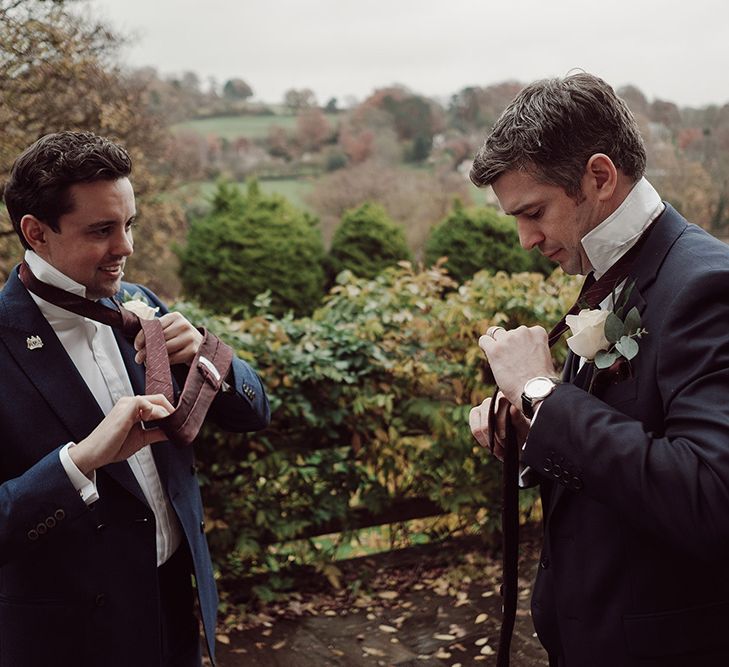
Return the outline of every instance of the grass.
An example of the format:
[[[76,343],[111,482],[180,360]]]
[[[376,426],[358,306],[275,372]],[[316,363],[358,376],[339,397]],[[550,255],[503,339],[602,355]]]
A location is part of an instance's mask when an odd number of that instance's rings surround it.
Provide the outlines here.
[[[251,139],[257,139],[266,137],[271,126],[277,125],[291,131],[296,125],[296,115],[247,115],[243,116],[215,117],[185,121],[172,126],[172,131],[191,131],[206,137],[213,136],[231,140],[243,137]],[[339,116],[338,114],[324,114],[331,125],[335,124]]]
[[[307,179],[273,179],[259,181],[259,185],[262,191],[267,194],[275,193],[283,196],[298,208],[312,212],[311,207],[306,203],[304,198],[314,188],[314,181]],[[184,191],[194,193],[198,201],[209,201],[217,185],[216,181],[199,181],[183,185]],[[241,189],[245,188],[245,183],[238,183]]]

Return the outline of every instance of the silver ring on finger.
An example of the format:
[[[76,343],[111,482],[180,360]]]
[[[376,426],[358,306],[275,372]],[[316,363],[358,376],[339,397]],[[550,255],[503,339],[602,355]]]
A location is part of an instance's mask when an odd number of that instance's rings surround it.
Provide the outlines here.
[[[495,333],[500,330],[502,330],[506,331],[504,327],[500,326],[492,326],[487,329],[486,335],[492,338],[493,339],[495,339]]]

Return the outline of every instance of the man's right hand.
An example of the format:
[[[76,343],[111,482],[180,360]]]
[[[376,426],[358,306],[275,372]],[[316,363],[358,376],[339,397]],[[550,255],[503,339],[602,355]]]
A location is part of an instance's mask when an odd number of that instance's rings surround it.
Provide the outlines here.
[[[142,396],[122,397],[90,435],[68,450],[68,454],[81,472],[87,476],[94,470],[110,463],[125,460],[146,445],[168,439],[160,428],[143,430],[140,422],[165,418],[175,409],[162,394]]]
[[[506,437],[506,415],[508,410],[516,432],[517,444],[520,450],[526,440],[530,426],[530,421],[526,419],[521,411],[509,403],[505,396],[500,391],[495,399],[498,401],[495,415],[494,454],[500,461],[504,461],[504,449]],[[488,418],[490,406],[492,399],[487,397],[479,406],[472,408],[469,414],[469,426],[474,437],[483,447],[489,447],[489,433]]]

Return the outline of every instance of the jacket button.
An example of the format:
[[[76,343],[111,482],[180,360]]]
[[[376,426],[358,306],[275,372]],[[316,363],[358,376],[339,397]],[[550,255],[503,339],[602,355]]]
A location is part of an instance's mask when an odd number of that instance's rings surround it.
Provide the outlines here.
[[[205,523],[206,522],[202,521],[200,523],[200,530],[201,534],[204,534],[204,527]]]
[[[562,468],[559,464],[555,464],[552,469],[552,473],[555,478],[560,478],[562,473]]]
[[[48,529],[45,523],[40,523],[36,526],[36,530],[38,534],[39,535],[44,535],[47,531]]]
[[[62,509],[58,509],[54,512],[54,516],[57,521],[62,521],[65,517],[65,511]]]
[[[580,477],[574,476],[571,481],[572,490],[579,491],[583,488],[584,485]]]
[[[45,525],[50,529],[54,528],[56,525],[56,521],[54,517],[47,517],[45,521]]]
[[[95,606],[98,607],[102,607],[104,606],[106,601],[106,597],[104,593],[100,593],[96,596],[95,601]]]
[[[102,523],[101,523],[96,526],[96,530],[98,531],[102,531],[106,526],[106,524]]]
[[[545,570],[549,568],[549,564],[550,564],[549,560],[546,556],[540,560],[540,567]]]
[[[543,468],[545,472],[550,472],[552,468],[553,463],[551,458],[547,457],[545,460]]]
[[[27,534],[28,539],[32,541],[38,540],[39,536],[39,535],[35,529],[31,529]]]

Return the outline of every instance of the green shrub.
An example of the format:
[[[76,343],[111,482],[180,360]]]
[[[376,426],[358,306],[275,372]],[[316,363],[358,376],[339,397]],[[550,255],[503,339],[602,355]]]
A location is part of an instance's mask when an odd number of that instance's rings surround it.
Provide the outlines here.
[[[349,270],[358,277],[367,278],[374,278],[384,269],[402,260],[410,260],[411,256],[402,227],[391,220],[383,208],[374,204],[366,203],[358,208],[345,212],[339,225],[334,234],[330,250],[327,258],[328,270],[331,280],[343,270]]]
[[[359,507],[378,512],[395,500],[414,497],[428,498],[452,514],[449,527],[481,531],[486,538],[498,525],[500,514],[500,464],[472,439],[468,424],[469,409],[489,395],[492,389],[477,339],[489,326],[552,325],[575,299],[579,281],[558,272],[546,279],[538,274],[479,273],[455,291],[453,281],[439,268],[417,272],[407,265],[385,270],[373,280],[359,279],[344,271],[322,306],[310,318],[276,318],[262,314],[239,322],[212,316],[186,303],[178,306],[191,320],[204,325],[222,337],[259,370],[271,402],[272,422],[268,430],[244,435],[205,429],[197,445],[211,549],[220,576],[223,598],[234,599],[239,573],[277,572],[290,561],[292,550],[265,546],[269,540],[290,540],[300,531],[337,519],[347,523]],[[306,541],[297,543],[296,563],[323,563],[334,554]],[[558,360],[564,360],[564,345],[554,352]]]
[[[519,244],[518,234],[512,221],[508,218],[489,208],[476,208],[466,209],[457,199],[450,214],[440,224],[433,228],[426,244],[426,263],[431,264],[437,261],[440,257],[447,256],[446,267],[455,280],[462,284],[480,270],[515,272],[536,271],[548,276],[555,266],[537,251],[527,252]]]
[[[280,195],[266,195],[261,192],[256,182],[250,182],[245,195],[234,185],[220,184],[212,197],[212,210],[204,217],[191,222],[185,247],[179,252],[181,263],[180,273],[185,293],[199,301],[211,310],[222,313],[246,312],[257,296],[265,292],[270,292],[271,313],[282,314],[290,310],[297,314],[310,313],[320,301],[323,291],[323,246],[315,218],[295,208]]]

